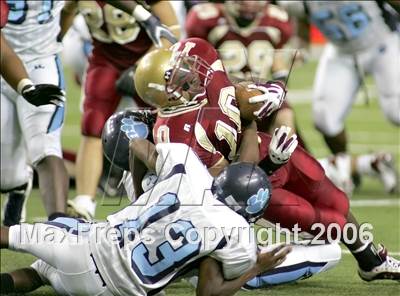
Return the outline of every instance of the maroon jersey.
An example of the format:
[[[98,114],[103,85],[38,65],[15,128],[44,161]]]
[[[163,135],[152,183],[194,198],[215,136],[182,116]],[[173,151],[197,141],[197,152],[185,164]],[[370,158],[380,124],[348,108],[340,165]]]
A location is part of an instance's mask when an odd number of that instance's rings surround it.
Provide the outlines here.
[[[0,28],[3,28],[6,24],[8,19],[8,15],[9,9],[7,2],[4,0],[5,1],[0,1]]]
[[[152,45],[152,42],[144,30],[138,24],[134,17],[108,4],[101,0],[92,0],[90,1],[79,1],[79,10],[84,16],[92,37],[94,46],[92,54],[96,56],[98,55],[104,57],[115,66],[121,70],[127,68],[136,63],[138,59],[144,55]],[[146,1],[149,3],[158,1]]]
[[[288,40],[291,36],[293,31],[291,22],[289,20],[287,13],[278,7],[270,4],[265,7],[262,15],[255,19],[253,23],[247,27],[243,28],[238,27],[230,15],[225,11],[225,7],[221,4],[204,3],[195,6],[188,14],[186,24],[186,30],[189,37],[199,37],[207,40],[217,48],[226,68],[229,73],[242,78],[251,78],[250,74],[256,77],[265,78],[268,76],[273,60],[274,49],[280,49]]]
[[[207,167],[211,167],[224,158],[231,160],[236,153],[237,141],[240,131],[240,113],[236,103],[234,87],[229,80],[216,51],[209,42],[196,38],[189,38],[179,43],[176,48],[182,49],[187,45],[191,48],[188,52],[189,55],[197,55],[204,59],[213,68],[214,73],[210,81],[207,85],[205,93],[200,94],[187,106],[166,109],[159,111],[156,122],[153,129],[154,138],[156,143],[165,142],[177,142],[184,143],[192,147],[201,160]]]

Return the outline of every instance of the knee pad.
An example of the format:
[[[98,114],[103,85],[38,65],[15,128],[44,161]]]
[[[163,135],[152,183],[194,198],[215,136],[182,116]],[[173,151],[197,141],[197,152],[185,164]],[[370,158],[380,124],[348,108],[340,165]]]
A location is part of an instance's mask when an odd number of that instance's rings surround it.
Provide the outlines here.
[[[11,169],[10,170],[6,169],[2,169],[1,172],[1,192],[7,192],[19,187],[25,184],[29,181],[29,175],[27,171],[23,170],[18,170],[18,171]]]
[[[323,134],[327,136],[335,136],[341,132],[344,128],[344,123],[339,119],[337,114],[331,110],[328,110],[328,106],[322,101],[314,103],[313,112],[313,119],[315,128]]]

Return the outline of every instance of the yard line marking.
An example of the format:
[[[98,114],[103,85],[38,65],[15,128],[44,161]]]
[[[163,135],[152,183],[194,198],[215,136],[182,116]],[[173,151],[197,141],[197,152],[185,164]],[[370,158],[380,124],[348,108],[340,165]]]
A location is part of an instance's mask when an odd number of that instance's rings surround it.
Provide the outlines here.
[[[389,255],[394,256],[400,256],[400,252],[388,252]],[[342,253],[347,255],[349,254],[353,254],[348,250],[346,250],[342,249]]]
[[[396,199],[392,198],[393,199],[375,199],[369,200],[371,199],[354,200],[350,200],[350,203],[351,207],[378,207],[391,206],[395,205],[396,206],[400,206],[400,199]]]

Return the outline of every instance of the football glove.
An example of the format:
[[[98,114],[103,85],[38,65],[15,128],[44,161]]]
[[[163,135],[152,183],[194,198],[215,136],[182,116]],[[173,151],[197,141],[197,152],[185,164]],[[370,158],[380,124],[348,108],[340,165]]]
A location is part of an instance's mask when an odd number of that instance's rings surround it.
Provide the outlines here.
[[[279,109],[285,97],[286,91],[284,86],[282,82],[278,81],[270,81],[263,84],[252,84],[248,85],[248,89],[256,89],[262,92],[263,94],[252,97],[249,99],[249,103],[253,104],[262,102],[264,104],[258,109],[252,113],[260,120],[271,115],[275,111]]]
[[[36,106],[40,106],[50,104],[61,106],[65,103],[65,92],[55,85],[49,84],[37,84],[35,85],[29,84],[24,86],[21,91],[21,95],[30,103]]]
[[[166,38],[169,42],[173,43],[172,44],[177,42],[177,40],[173,33],[164,25],[163,25],[157,17],[153,15],[152,15],[147,19],[139,22],[139,23],[145,30],[147,34],[152,41],[155,46],[159,48],[163,46],[162,45],[161,38]]]
[[[290,132],[292,128],[285,126],[281,126],[280,128],[276,128],[272,137],[271,141],[269,145],[269,157],[272,163],[276,165],[282,165],[286,163],[290,158],[292,154],[296,148],[298,144],[297,135],[293,134],[293,135],[289,137]]]

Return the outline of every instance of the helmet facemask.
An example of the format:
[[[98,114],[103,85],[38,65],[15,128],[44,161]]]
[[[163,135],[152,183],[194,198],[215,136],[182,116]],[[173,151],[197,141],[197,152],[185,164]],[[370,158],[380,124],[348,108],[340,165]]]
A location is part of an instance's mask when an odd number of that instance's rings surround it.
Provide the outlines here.
[[[188,55],[181,51],[176,58],[171,60],[172,68],[165,72],[166,88],[166,92],[169,100],[173,101],[179,100],[186,104],[199,94],[203,94],[212,77],[213,71],[209,64],[197,55]]]
[[[236,20],[240,26],[246,26],[251,23],[262,13],[263,9],[267,3],[267,1],[227,1],[226,4],[227,10]]]

